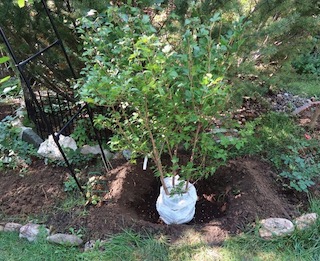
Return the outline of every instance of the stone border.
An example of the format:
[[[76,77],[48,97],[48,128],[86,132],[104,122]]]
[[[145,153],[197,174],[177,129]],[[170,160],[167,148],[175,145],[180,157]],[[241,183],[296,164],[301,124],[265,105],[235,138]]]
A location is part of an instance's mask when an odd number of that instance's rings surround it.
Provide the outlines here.
[[[32,242],[37,241],[38,237],[43,233],[47,236],[46,238],[47,242],[71,247],[75,246],[79,246],[83,244],[83,240],[78,236],[77,235],[57,233],[55,234],[51,234],[49,229],[42,225],[32,223],[28,223],[25,225],[20,224],[11,222],[12,223],[7,223],[3,226],[4,225],[0,225],[0,233],[9,232],[19,232],[19,238],[25,238],[30,242]]]
[[[283,236],[290,235],[296,230],[302,230],[307,229],[314,225],[318,219],[318,215],[315,213],[308,213],[296,218],[292,223],[289,219],[281,218],[272,218],[264,219],[260,221],[260,226],[259,233],[260,237],[264,238],[265,239],[271,239],[277,236]]]

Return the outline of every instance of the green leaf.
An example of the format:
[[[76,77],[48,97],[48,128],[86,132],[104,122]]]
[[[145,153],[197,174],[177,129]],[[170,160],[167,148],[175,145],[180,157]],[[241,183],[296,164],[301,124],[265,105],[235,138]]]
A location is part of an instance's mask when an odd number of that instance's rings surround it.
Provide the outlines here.
[[[158,87],[158,91],[161,96],[164,96],[165,94],[165,92],[163,88],[162,87]]]
[[[7,56],[2,56],[4,57],[0,57],[0,64],[4,63],[10,60],[11,59]]]
[[[213,17],[210,18],[210,22],[212,22],[212,23],[216,22],[220,20],[220,13],[215,13]]]
[[[169,76],[173,78],[174,79],[178,77],[178,73],[174,70],[170,70],[169,72]]]
[[[0,80],[0,84],[1,84],[10,79],[10,76],[7,76],[1,79]]]
[[[17,3],[20,8],[23,8],[25,5],[25,0],[17,0]]]
[[[191,22],[191,20],[189,19],[185,19],[185,26],[190,24]]]
[[[149,23],[150,19],[148,15],[143,15],[142,19],[142,23],[147,24]]]
[[[119,15],[122,19],[124,22],[128,22],[129,17],[128,16],[127,14],[119,14]]]
[[[172,163],[175,164],[179,162],[179,158],[175,156],[173,156],[171,160]]]

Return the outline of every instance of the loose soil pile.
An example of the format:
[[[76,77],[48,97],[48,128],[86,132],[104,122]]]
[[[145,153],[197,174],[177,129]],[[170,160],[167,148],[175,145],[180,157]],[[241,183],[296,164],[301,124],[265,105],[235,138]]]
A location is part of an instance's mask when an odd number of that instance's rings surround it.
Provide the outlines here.
[[[81,229],[86,240],[93,239],[101,239],[111,234],[120,232],[127,228],[142,232],[144,231],[165,233],[172,240],[178,239],[185,231],[192,229],[199,232],[209,244],[219,244],[229,235],[237,234],[249,228],[257,218],[280,217],[289,218],[298,215],[297,208],[307,204],[305,198],[287,191],[277,185],[275,174],[267,163],[256,158],[242,158],[231,161],[228,165],[219,169],[215,175],[206,180],[202,180],[195,183],[198,193],[198,198],[195,217],[190,223],[182,225],[167,225],[161,222],[155,208],[155,204],[159,191],[160,184],[158,179],[154,177],[152,170],[142,171],[142,161],[134,165],[124,160],[116,160],[112,162],[114,169],[110,172],[103,175],[108,188],[108,193],[104,196],[104,200],[100,205],[80,206],[67,209],[61,207],[61,202],[70,196],[64,190],[63,183],[69,173],[66,168],[43,165],[43,161],[35,161],[25,172],[9,171],[0,173],[0,217],[5,221],[17,219],[29,219],[33,217],[43,221],[47,226],[51,226],[58,232],[68,232],[70,228],[77,230]]]

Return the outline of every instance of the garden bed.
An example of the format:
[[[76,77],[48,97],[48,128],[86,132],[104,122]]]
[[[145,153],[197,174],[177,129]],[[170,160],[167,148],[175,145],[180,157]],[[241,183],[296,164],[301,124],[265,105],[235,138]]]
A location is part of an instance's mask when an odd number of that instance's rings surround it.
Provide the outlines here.
[[[267,163],[257,158],[244,157],[232,161],[226,166],[219,169],[215,175],[207,180],[199,181],[195,183],[198,193],[195,218],[189,223],[184,225],[167,225],[161,222],[155,208],[155,203],[159,190],[160,183],[149,168],[145,171],[142,170],[142,161],[134,165],[124,160],[113,160],[114,169],[105,175],[109,190],[101,204],[84,206],[76,205],[70,208],[62,207],[62,202],[66,201],[70,194],[64,192],[64,182],[68,173],[67,168],[46,165],[41,161],[35,161],[26,171],[21,173],[17,170],[2,172],[0,176],[0,211],[3,221],[40,220],[58,232],[79,231],[84,234],[84,240],[105,238],[109,235],[120,232],[124,229],[129,228],[141,232],[145,231],[166,233],[173,242],[190,229],[201,232],[205,240],[211,244],[219,244],[229,235],[237,234],[250,228],[257,218],[280,217],[290,218],[298,215],[298,211],[308,207],[307,198],[300,194],[295,194],[278,186],[275,174]]]

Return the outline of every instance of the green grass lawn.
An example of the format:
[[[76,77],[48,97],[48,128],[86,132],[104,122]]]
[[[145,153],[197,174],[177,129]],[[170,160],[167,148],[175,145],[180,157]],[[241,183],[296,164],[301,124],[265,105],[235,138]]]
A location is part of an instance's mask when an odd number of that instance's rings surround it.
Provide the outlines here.
[[[290,74],[281,74],[279,77],[279,87],[296,95],[298,95],[304,97],[315,97],[319,98],[320,96],[320,79],[318,76],[310,74],[305,74],[301,75],[293,73],[288,73]]]
[[[316,224],[309,229],[302,231],[297,231],[290,236],[277,238],[272,240],[264,240],[259,237],[256,230],[228,239],[222,247],[211,247],[202,242],[200,238],[196,233],[191,231],[174,244],[170,244],[166,237],[159,235],[153,235],[139,234],[128,231],[113,236],[105,243],[101,244],[91,251],[84,252],[78,247],[68,248],[54,245],[47,243],[44,239],[40,239],[38,242],[30,243],[24,239],[19,239],[18,233],[0,233],[0,261],[16,261],[20,260],[27,261],[83,260],[120,260],[131,261],[145,260],[149,261],[168,260],[176,261],[199,260],[203,261],[210,260],[242,261],[246,260],[277,261],[316,261],[320,260],[320,221],[318,220]],[[311,201],[310,212],[315,212],[320,214],[320,199]]]

